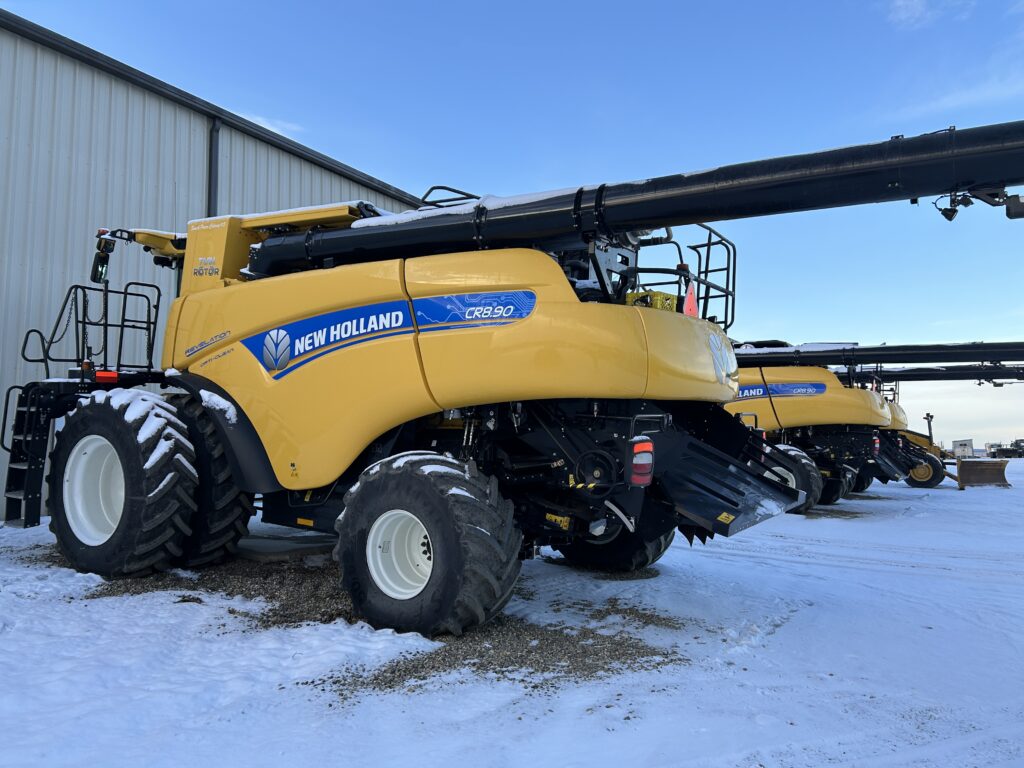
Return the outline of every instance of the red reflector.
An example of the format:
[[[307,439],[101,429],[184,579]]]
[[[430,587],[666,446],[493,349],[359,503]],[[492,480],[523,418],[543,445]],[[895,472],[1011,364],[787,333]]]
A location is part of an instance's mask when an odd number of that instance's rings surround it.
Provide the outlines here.
[[[643,487],[650,485],[653,477],[654,451],[653,442],[648,438],[641,436],[634,439],[631,445],[633,452],[630,471],[630,485]]]
[[[872,453],[877,455],[880,451],[880,440],[876,435],[873,439]]]
[[[108,234],[109,230],[105,228],[100,228],[97,232],[97,237],[101,237]]]
[[[694,283],[691,281],[687,288],[686,295],[684,301],[684,315],[695,317],[698,316],[698,311],[697,302],[695,294]]]
[[[97,382],[117,382],[119,378],[119,373],[116,371],[96,371],[95,378]]]

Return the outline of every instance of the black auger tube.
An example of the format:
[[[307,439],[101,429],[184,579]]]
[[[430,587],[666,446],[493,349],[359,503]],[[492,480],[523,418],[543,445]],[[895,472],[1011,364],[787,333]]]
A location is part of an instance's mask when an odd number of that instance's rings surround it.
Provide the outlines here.
[[[766,348],[747,352],[741,347],[735,350],[739,368],[800,365],[815,366],[903,365],[914,364],[975,363],[973,364],[1024,362],[1024,341],[1011,342],[977,342],[945,344],[861,346],[827,349],[815,349],[783,348],[776,351]]]
[[[277,265],[303,263],[313,266],[498,247],[539,246],[554,250],[559,242],[571,243],[666,226],[690,224],[981,190],[997,190],[1024,183],[1024,121],[960,130],[951,129],[909,138],[898,137],[879,143],[744,163],[701,172],[585,188],[521,201],[503,200],[489,208],[483,203],[404,222],[273,236],[264,242],[249,267],[255,274],[275,274],[285,270]]]
[[[983,382],[1024,381],[1024,366],[982,365],[954,365],[940,367],[878,368],[869,368],[853,371],[852,376],[854,381],[867,383],[876,380],[885,383],[908,382],[953,381],[979,381]]]

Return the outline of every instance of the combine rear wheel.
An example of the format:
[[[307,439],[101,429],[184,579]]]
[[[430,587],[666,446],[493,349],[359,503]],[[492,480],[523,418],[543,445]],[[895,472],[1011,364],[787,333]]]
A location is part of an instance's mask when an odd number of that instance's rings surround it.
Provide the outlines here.
[[[143,390],[98,391],[81,400],[79,406],[67,416],[63,427],[57,434],[50,460],[48,508],[59,548],[74,568],[108,577],[138,576],[170,567],[181,554],[195,507],[194,497],[197,481],[193,448],[185,434],[187,430],[173,407],[159,396]]]
[[[659,502],[646,502],[636,524],[636,531],[630,532],[621,522],[601,536],[588,539],[582,539],[555,547],[571,565],[607,572],[627,573],[643,569],[658,561],[668,549],[673,540],[678,522],[670,506]]]
[[[942,460],[929,453],[924,462],[912,468],[905,481],[909,486],[917,488],[931,488],[940,484],[945,479],[945,467]]]
[[[194,446],[199,480],[196,496],[198,507],[192,521],[192,532],[184,542],[182,554],[178,561],[181,566],[190,568],[219,562],[236,551],[239,540],[246,535],[248,523],[254,511],[250,495],[240,490],[234,483],[226,454],[213,422],[201,404],[187,395],[172,395],[168,399],[188,428],[188,437]]]
[[[458,635],[467,629],[485,623],[498,614],[510,598],[521,567],[519,556],[523,537],[514,519],[513,504],[500,496],[496,479],[481,474],[475,466],[427,451],[394,456],[368,468],[345,497],[345,508],[336,525],[340,537],[334,554],[341,567],[342,585],[351,596],[356,612],[375,627],[417,632],[429,636],[445,633]]]
[[[797,460],[798,466],[796,474],[780,467],[778,470],[787,483],[798,490],[803,490],[806,496],[804,504],[797,508],[789,510],[790,513],[803,514],[817,504],[822,492],[823,480],[819,470],[811,457],[802,450],[795,446],[786,444],[774,445],[774,449],[784,452]]]

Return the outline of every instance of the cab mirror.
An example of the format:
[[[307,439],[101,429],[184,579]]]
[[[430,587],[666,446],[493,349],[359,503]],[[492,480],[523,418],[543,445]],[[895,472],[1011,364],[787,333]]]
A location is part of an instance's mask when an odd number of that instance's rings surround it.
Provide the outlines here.
[[[108,283],[107,275],[110,256],[108,252],[97,251],[94,256],[90,277],[91,282],[96,283]]]

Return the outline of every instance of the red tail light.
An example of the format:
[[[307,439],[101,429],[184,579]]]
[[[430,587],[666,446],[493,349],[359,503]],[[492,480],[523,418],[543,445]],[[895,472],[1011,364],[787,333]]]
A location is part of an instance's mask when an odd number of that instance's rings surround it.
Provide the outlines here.
[[[632,454],[629,485],[640,487],[650,486],[653,477],[654,451],[653,442],[647,436],[639,436],[631,442]]]
[[[96,381],[102,383],[113,383],[118,381],[119,377],[119,373],[116,371],[111,371],[103,370],[101,371],[95,371],[95,377]]]
[[[872,452],[874,455],[878,455],[880,451],[880,438],[877,436],[873,437]]]

